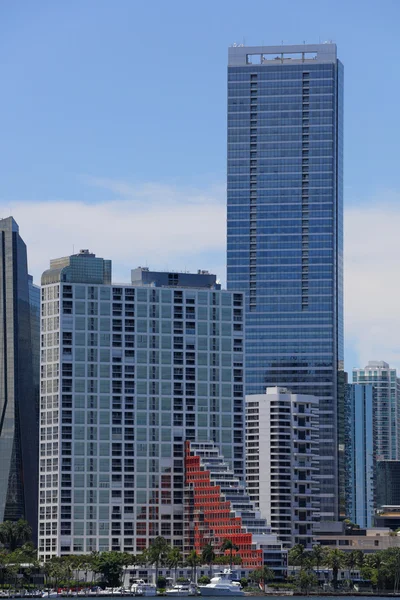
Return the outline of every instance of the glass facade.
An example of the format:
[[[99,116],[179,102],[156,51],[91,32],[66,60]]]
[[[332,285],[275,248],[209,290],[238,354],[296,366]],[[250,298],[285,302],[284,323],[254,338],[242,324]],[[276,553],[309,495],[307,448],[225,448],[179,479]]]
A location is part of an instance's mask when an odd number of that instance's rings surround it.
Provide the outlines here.
[[[228,160],[227,275],[228,289],[244,291],[246,298],[246,394],[260,394],[269,386],[285,386],[295,393],[316,395],[320,401],[321,519],[332,519],[338,516],[338,409],[343,401],[339,381],[343,366],[343,211],[342,207],[343,185],[343,67],[337,59],[334,43],[313,46],[235,47],[229,49],[228,84]]]
[[[395,368],[391,368],[388,363],[381,361],[370,361],[365,368],[353,370],[353,383],[366,383],[373,384],[376,392],[375,408],[376,438],[375,451],[377,460],[400,460],[400,380],[397,376],[397,372]]]
[[[384,460],[376,462],[376,506],[378,510],[382,510],[382,507],[400,507],[400,461],[396,460]]]
[[[373,519],[375,504],[375,446],[374,397],[374,389],[372,385],[352,384],[347,384],[345,396],[346,434],[345,442],[346,454],[346,516],[354,523],[363,528],[369,528],[373,526]]]
[[[39,429],[39,408],[40,386],[40,287],[34,284],[32,275],[28,275],[28,287],[30,311],[31,330],[32,352],[32,358],[33,378],[35,405],[36,422],[37,432]]]
[[[0,220],[0,458],[0,522],[7,520],[15,521],[21,518],[27,519],[33,529],[33,539],[36,540],[37,525],[38,427],[37,378],[35,379],[33,356],[37,357],[39,341],[38,333],[39,313],[32,309],[34,303],[31,294],[32,283],[28,279],[26,246],[19,234],[18,226],[12,217]]]

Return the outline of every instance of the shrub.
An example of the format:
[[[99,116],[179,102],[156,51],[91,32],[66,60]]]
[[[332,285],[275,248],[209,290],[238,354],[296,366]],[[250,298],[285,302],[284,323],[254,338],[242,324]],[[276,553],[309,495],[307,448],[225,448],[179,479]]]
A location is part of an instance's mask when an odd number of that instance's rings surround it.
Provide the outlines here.
[[[167,581],[165,577],[163,576],[159,576],[157,580],[157,588],[164,588],[164,590],[167,586]]]

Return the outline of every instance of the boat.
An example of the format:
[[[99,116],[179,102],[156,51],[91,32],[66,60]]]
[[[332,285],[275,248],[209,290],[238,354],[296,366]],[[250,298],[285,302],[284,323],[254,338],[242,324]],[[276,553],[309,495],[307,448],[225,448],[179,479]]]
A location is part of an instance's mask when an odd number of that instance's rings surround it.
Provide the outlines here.
[[[138,579],[133,582],[131,588],[131,592],[136,596],[157,596],[157,589],[155,584],[146,583],[143,579]]]
[[[181,596],[197,596],[198,594],[197,586],[193,583],[189,581],[186,582],[178,583],[173,586],[165,591],[165,595],[170,597]]]
[[[102,590],[103,589],[98,586],[94,586],[89,589],[88,594],[90,596],[98,596]]]
[[[42,597],[43,598],[54,598],[58,597],[58,595],[57,591],[53,590],[49,590],[51,591],[47,591],[43,592]]]
[[[236,576],[230,569],[224,569],[224,572],[216,573],[208,585],[200,585],[199,589],[202,596],[244,596],[244,592]]]

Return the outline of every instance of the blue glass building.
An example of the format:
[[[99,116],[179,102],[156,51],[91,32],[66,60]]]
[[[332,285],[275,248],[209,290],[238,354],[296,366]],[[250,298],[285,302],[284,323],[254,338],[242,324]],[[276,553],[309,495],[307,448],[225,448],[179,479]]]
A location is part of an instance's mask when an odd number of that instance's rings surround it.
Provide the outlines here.
[[[346,512],[351,521],[357,524],[362,528],[369,528],[373,526],[373,519],[375,503],[375,488],[374,484],[375,472],[375,434],[374,415],[375,411],[374,388],[372,384],[347,384],[345,398],[346,429]]]
[[[26,519],[32,527],[33,539],[36,543],[37,531],[38,489],[38,416],[40,332],[40,291],[28,274],[26,246],[19,233],[19,227],[12,217],[0,219],[0,521],[16,521],[21,518]]]
[[[321,519],[333,519],[338,517],[339,493],[339,451],[344,449],[343,406],[343,238],[342,231],[343,67],[337,58],[336,45],[330,44],[266,47],[233,46],[229,50],[228,83],[228,153],[227,280],[228,289],[246,292],[246,394],[261,394],[268,386],[283,386],[298,394],[312,394],[320,398]]]

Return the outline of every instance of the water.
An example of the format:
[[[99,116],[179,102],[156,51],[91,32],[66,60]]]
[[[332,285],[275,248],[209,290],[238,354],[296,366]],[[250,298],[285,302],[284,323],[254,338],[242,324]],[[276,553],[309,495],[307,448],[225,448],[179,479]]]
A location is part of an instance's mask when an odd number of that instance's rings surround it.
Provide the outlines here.
[[[374,600],[387,600],[388,596],[394,596],[394,594],[389,594],[386,596],[380,596],[371,594],[352,596],[345,594],[339,594],[336,596],[329,594],[322,596],[317,596],[313,594],[308,596],[314,600],[326,600],[326,598],[333,600],[364,600],[374,598]],[[275,596],[271,594],[265,596],[261,592],[259,597],[270,598],[286,598],[294,600],[304,600],[305,596],[292,596],[284,595],[280,596],[279,594]],[[102,600],[115,600],[119,598],[133,598],[133,596],[97,596]],[[221,598],[227,598],[228,596],[202,596],[203,598],[207,597],[211,600],[218,600]],[[258,596],[230,596],[228,597],[233,599],[246,598],[254,598]],[[193,600],[195,596],[179,596],[180,600]],[[154,596],[154,598],[167,598],[167,596]],[[137,598],[148,598],[148,596],[137,596]],[[201,595],[196,597],[200,599]]]

